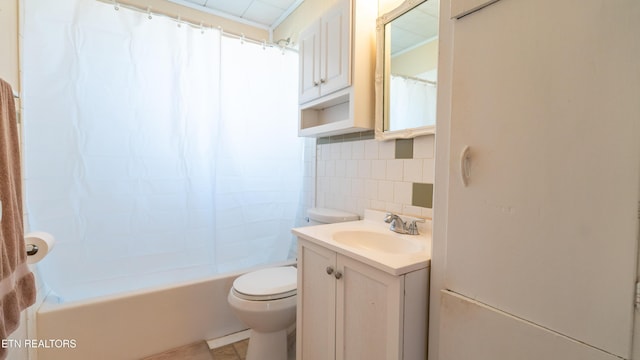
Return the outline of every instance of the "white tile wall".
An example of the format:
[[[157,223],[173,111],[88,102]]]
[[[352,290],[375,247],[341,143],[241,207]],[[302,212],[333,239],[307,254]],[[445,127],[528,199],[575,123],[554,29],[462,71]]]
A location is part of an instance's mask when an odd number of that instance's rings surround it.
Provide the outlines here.
[[[296,220],[294,226],[303,226],[307,224],[306,219],[307,213],[307,209],[311,208],[315,206],[315,197],[317,185],[316,180],[315,182],[317,176],[326,177],[326,166],[318,167],[316,161],[316,143],[315,139],[307,138],[305,139],[304,154],[304,172],[303,189],[301,194],[296,216]],[[292,235],[292,241],[290,246],[288,258],[291,259],[295,259],[297,255],[297,241],[295,241],[295,236]],[[335,164],[331,171],[333,171],[333,176],[335,176]]]
[[[315,206],[335,208],[355,212],[362,216],[365,208],[369,208],[428,217],[432,217],[432,209],[411,206],[413,182],[424,183],[434,183],[434,134],[414,138],[413,159],[395,159],[395,141],[380,142],[373,139],[338,143],[316,145],[316,159],[315,183],[316,187]]]

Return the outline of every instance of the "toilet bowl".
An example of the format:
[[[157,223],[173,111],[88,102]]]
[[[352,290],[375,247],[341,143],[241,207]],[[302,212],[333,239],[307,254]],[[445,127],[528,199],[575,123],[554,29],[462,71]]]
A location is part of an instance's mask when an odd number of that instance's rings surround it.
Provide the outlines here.
[[[296,323],[297,282],[297,269],[291,266],[268,268],[250,272],[239,277],[235,280],[227,298],[231,308],[237,317],[251,329],[246,360],[287,360],[287,329]],[[359,215],[332,209],[315,208],[308,211],[310,225],[322,224],[358,220]]]
[[[289,266],[263,269],[245,274],[236,279],[228,296],[228,301],[233,311],[240,320],[252,329],[251,330],[246,360],[287,360],[287,329],[296,322],[296,304],[297,298],[296,294],[297,272],[295,267]]]

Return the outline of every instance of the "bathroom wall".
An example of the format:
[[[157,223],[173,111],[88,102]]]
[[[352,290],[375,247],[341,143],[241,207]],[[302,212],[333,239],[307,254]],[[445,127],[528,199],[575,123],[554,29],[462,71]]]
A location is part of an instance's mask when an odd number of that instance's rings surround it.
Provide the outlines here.
[[[339,0],[306,0],[300,4],[300,6],[279,25],[273,32],[273,40],[290,38],[293,43],[296,44],[300,31],[306,28],[315,20],[319,18],[319,15],[325,12]]]
[[[432,198],[434,178],[434,155],[435,135],[429,135],[407,140],[403,139],[387,141],[378,141],[373,138],[373,132],[365,132],[317,139],[316,162],[316,206],[335,208],[354,212],[362,216],[365,208],[369,208],[432,218]]]
[[[19,92],[19,63],[18,30],[18,0],[3,0],[0,3],[0,48],[3,55],[0,58],[0,77],[11,84],[14,91]]]
[[[415,76],[431,70],[437,70],[438,48],[438,40],[435,39],[417,47],[393,57],[393,61],[391,63],[391,73],[409,76]]]
[[[307,210],[315,206],[316,184],[316,139],[312,138],[304,138],[304,172],[303,187],[300,195],[294,227],[304,226],[308,225],[306,220],[307,214]],[[297,255],[297,241],[295,236],[291,233],[291,243],[288,256],[288,259],[296,259]]]
[[[306,211],[307,209],[315,206],[316,178],[316,160],[317,152],[316,139],[310,138],[306,138],[305,140],[304,153],[304,171],[303,188],[300,197],[299,208],[297,220],[299,224],[305,223]]]
[[[319,14],[323,13],[336,4],[338,0],[305,0],[300,6],[277,27],[273,31],[273,40],[290,38],[296,45],[300,31],[308,27],[310,23],[318,18]],[[403,0],[356,0],[359,2],[364,2],[371,6],[377,6],[379,15],[390,11],[394,8],[401,4]]]

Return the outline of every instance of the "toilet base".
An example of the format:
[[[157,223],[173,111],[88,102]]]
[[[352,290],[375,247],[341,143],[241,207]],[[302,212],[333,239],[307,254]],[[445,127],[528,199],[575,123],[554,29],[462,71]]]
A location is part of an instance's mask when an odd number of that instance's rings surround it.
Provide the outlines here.
[[[267,333],[261,333],[251,329],[251,332],[247,353],[246,360],[287,360],[287,331],[285,328],[284,330]]]

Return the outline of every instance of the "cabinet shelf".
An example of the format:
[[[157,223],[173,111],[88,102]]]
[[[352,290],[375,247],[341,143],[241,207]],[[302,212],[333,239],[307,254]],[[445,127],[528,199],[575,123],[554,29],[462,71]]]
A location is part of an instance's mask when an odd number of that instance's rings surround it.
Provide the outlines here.
[[[314,137],[336,135],[353,132],[368,130],[370,129],[370,119],[364,118],[354,110],[353,93],[352,89],[347,89],[306,104],[300,107],[300,117],[299,136]]]

